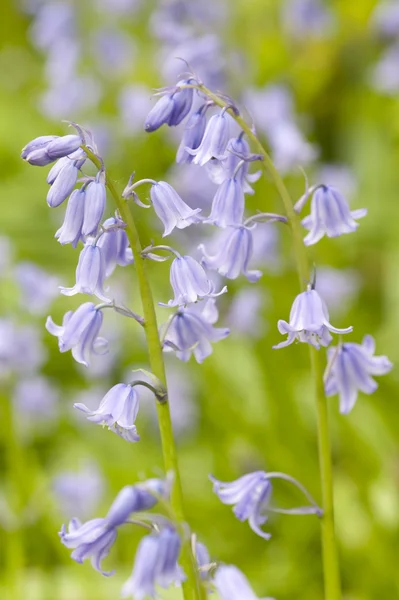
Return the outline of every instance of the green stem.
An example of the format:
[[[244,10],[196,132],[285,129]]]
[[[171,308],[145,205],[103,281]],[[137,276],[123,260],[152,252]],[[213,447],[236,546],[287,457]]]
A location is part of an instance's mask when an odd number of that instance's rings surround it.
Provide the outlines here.
[[[332,463],[327,408],[322,374],[318,351],[310,346],[311,372],[315,385],[315,390],[320,471],[323,505],[322,530],[323,565],[325,594],[325,600],[341,600],[342,596],[337,548],[334,523]],[[301,290],[309,283],[310,270],[299,217],[295,210],[289,193],[281,177],[265,149],[244,119],[230,108],[229,111],[231,115],[246,134],[258,153],[263,156],[263,166],[273,182],[282,200],[292,233],[297,272]],[[210,98],[215,104],[222,108],[226,108],[228,103],[202,85],[193,86]]]
[[[166,388],[166,375],[153,298],[147,274],[146,263],[141,254],[142,249],[137,229],[132,214],[126,201],[118,193],[112,181],[106,173],[106,184],[115,202],[117,208],[126,226],[126,232],[133,252],[144,316],[144,327],[148,349],[149,361],[152,373],[159,379]],[[171,505],[178,521],[184,523],[183,495],[170,413],[169,402],[161,403],[157,401],[156,404],[164,463],[166,472],[173,472],[174,478],[171,496]],[[185,540],[183,544],[181,562],[187,578],[183,585],[184,600],[200,600],[202,592],[189,540]],[[82,146],[88,157],[98,169],[102,169],[102,164],[98,157],[85,146]]]

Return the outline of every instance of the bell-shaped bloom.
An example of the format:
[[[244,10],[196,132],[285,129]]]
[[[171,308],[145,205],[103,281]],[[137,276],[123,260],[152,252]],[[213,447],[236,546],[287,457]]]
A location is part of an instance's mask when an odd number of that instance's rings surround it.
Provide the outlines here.
[[[144,127],[147,132],[152,132],[156,130],[164,124],[171,126],[177,126],[187,115],[191,109],[193,98],[193,88],[184,88],[186,89],[176,90],[170,92],[166,91],[151,110],[147,117]],[[188,80],[179,81],[176,87],[189,83]]]
[[[210,179],[219,186],[225,179],[234,177],[239,162],[250,156],[250,148],[248,143],[243,137],[243,135],[240,135],[236,138],[231,138],[226,146],[225,155],[221,161],[213,160],[207,163],[206,168]],[[250,184],[256,182],[261,175],[261,170],[249,175],[249,167],[250,161],[245,161],[238,170],[236,175],[242,186],[244,193],[253,194],[254,192]]]
[[[198,247],[203,256],[201,263],[207,268],[215,270],[223,276],[229,279],[236,279],[241,273],[251,282],[257,282],[262,275],[262,272],[258,270],[248,270],[248,266],[253,252],[253,241],[252,232],[250,228],[241,225],[240,227],[228,228],[224,237],[215,255],[208,255],[203,244]]]
[[[224,157],[227,144],[229,140],[229,117],[225,111],[222,111],[209,119],[200,145],[195,149],[186,148],[186,151],[190,154],[194,156],[193,163],[203,166],[213,158],[220,160]]]
[[[278,329],[281,334],[288,334],[287,340],[273,347],[276,349],[290,345],[296,340],[310,344],[319,350],[320,345],[324,346],[328,346],[332,340],[331,332],[339,334],[344,334],[349,333],[353,330],[352,326],[340,329],[332,326],[329,321],[329,313],[326,305],[316,290],[308,288],[308,290],[299,294],[294,301],[291,310],[289,323],[283,320],[278,320]]]
[[[104,288],[104,282],[106,275],[105,262],[103,257],[102,250],[98,245],[93,245],[92,242],[87,242],[80,254],[78,265],[76,271],[76,284],[71,288],[67,288],[60,286],[61,293],[65,295],[70,296],[80,293],[84,293],[97,296],[100,299],[106,302],[112,301],[105,296]]]
[[[138,547],[136,554],[132,575],[123,586],[121,594],[123,598],[131,598],[135,600],[143,600],[148,597],[156,597],[156,586],[166,588],[179,583],[184,579],[182,572],[177,563],[180,551],[181,544],[179,536],[173,528],[165,528],[158,534],[152,534],[143,538]]]
[[[245,198],[242,183],[236,175],[223,181],[217,190],[212,202],[212,206],[211,213],[206,220],[207,223],[210,223],[222,228],[241,224],[243,219],[245,204]]]
[[[325,378],[325,388],[326,396],[339,395],[340,403],[340,412],[347,415],[355,405],[359,391],[370,395],[379,387],[371,376],[387,374],[392,369],[393,365],[386,356],[374,356],[375,350],[375,341],[371,335],[366,335],[361,344],[353,343],[344,343],[336,347],[328,348],[328,363]]]
[[[77,163],[77,161],[68,160],[64,165],[56,177],[47,194],[47,203],[52,208],[57,207],[64,202],[66,198],[70,195],[77,181],[79,170]]]
[[[119,492],[106,515],[106,519],[109,527],[117,527],[127,522],[131,513],[136,513],[142,511],[146,511],[154,507],[158,501],[158,497],[162,497],[167,498],[169,493],[169,486],[167,481],[153,478],[139,484],[124,487]]]
[[[65,136],[59,137],[49,142],[49,143],[46,147],[47,155],[53,160],[69,155],[79,149],[83,142],[79,135],[70,134]]]
[[[104,232],[97,241],[97,245],[101,250],[105,265],[105,276],[108,277],[113,273],[117,265],[122,266],[126,266],[134,261],[133,257],[132,250],[129,246],[129,241],[126,232],[123,228],[124,224],[122,220],[118,218],[112,217],[103,222]]]
[[[330,238],[353,232],[358,228],[358,224],[355,220],[364,217],[367,213],[367,209],[360,209],[351,211],[346,200],[338,190],[331,186],[322,185],[314,191],[311,202],[311,214],[302,220],[302,225],[310,231],[304,239],[304,243],[309,246],[315,244],[325,235]]]
[[[193,156],[187,152],[186,148],[192,150],[196,150],[199,146],[202,140],[206,126],[206,117],[204,104],[200,109],[192,114],[188,120],[185,126],[181,142],[178,149],[176,157],[176,161],[178,164],[187,163],[191,163],[193,160]]]
[[[229,335],[230,330],[226,328],[216,328],[212,326],[218,320],[218,313],[214,299],[208,299],[203,307],[198,308],[197,304],[184,309],[179,309],[167,326],[167,333],[164,342],[164,350],[176,350],[176,357],[187,363],[193,353],[198,363],[202,363],[212,352],[212,343],[220,341]]]
[[[82,230],[84,213],[85,197],[85,192],[84,187],[73,191],[68,201],[63,224],[58,230],[55,235],[61,245],[70,244],[75,248],[80,240],[82,239]]]
[[[68,531],[64,524],[59,534],[63,545],[73,550],[71,558],[77,562],[82,564],[85,559],[90,558],[93,568],[106,576],[110,576],[114,572],[107,572],[102,570],[101,565],[102,560],[107,557],[117,537],[117,529],[109,526],[107,520],[102,518],[97,518],[82,524],[76,517],[70,521]]]
[[[226,292],[228,288],[224,287],[219,293],[214,293],[214,285],[208,278],[202,266],[190,256],[177,256],[172,263],[170,271],[170,280],[174,293],[175,297],[166,304],[160,303],[161,306],[167,306],[171,307],[178,306],[183,306],[195,302],[206,297],[214,297]]]
[[[80,410],[88,415],[87,419],[99,425],[106,426],[112,431],[127,441],[132,442],[137,442],[140,438],[136,430],[135,422],[139,408],[139,398],[135,387],[121,383],[112,387],[107,393],[101,401],[97,410],[91,410],[84,404],[75,402],[74,407]]]
[[[83,141],[79,135],[67,135],[62,137],[56,136],[40,136],[27,144],[22,150],[21,157],[32,165],[41,166],[47,165],[59,158],[68,156],[77,150],[82,145]]]
[[[100,309],[97,309],[93,303],[88,302],[79,306],[75,312],[69,311],[64,316],[62,326],[59,326],[54,323],[51,317],[47,317],[46,328],[52,335],[58,337],[58,341],[60,352],[66,352],[71,350],[73,358],[79,363],[88,367],[91,353],[101,354],[106,351],[107,343],[105,339],[98,336],[103,320],[103,315]]]
[[[45,136],[40,136],[36,138],[27,144],[22,150],[21,154],[21,158],[29,162],[28,158],[29,154],[38,150],[45,149],[49,144],[51,142],[59,138],[59,136],[51,135]]]
[[[267,540],[272,536],[264,531],[259,527],[266,522],[267,518],[264,514],[269,504],[272,491],[272,485],[267,475],[264,471],[258,471],[245,475],[230,483],[223,483],[211,477],[213,484],[213,490],[217,495],[223,504],[234,505],[233,511],[236,517],[242,522],[247,521],[251,529],[260,536]]]
[[[234,565],[220,565],[217,570],[214,577],[213,582],[216,588],[220,600],[258,600],[258,596],[256,596],[244,574]],[[265,598],[262,600],[273,600]]]
[[[96,181],[90,182],[86,189],[85,200],[83,225],[82,228],[82,234],[86,236],[91,235],[96,235],[102,218],[103,216],[106,204],[106,189],[104,184],[98,176]]]
[[[150,192],[151,201],[156,214],[165,226],[163,237],[169,235],[175,227],[182,229],[200,220],[197,215],[202,209],[192,209],[184,202],[173,188],[166,182],[161,181],[152,185]]]
[[[78,149],[78,150],[69,155],[59,159],[53,166],[50,170],[47,176],[46,180],[49,185],[53,184],[63,168],[67,163],[76,161],[75,166],[79,169],[82,167],[87,157],[85,153],[82,149]]]

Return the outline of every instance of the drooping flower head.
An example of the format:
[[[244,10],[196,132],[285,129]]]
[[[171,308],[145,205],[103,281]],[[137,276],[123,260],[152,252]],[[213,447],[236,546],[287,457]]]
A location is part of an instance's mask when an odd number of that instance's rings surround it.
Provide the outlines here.
[[[225,152],[229,137],[229,117],[225,111],[221,111],[221,112],[211,117],[208,122],[200,145],[195,149],[191,149],[186,146],[186,151],[190,154],[194,156],[193,163],[202,166],[204,165],[213,158],[220,160],[225,157]]]
[[[88,302],[79,306],[75,312],[71,311],[67,312],[64,316],[62,326],[59,326],[54,323],[51,317],[47,317],[46,328],[50,333],[58,338],[60,352],[66,352],[72,349],[72,356],[77,362],[89,366],[90,356],[92,352],[100,354],[106,351],[107,341],[98,336],[102,324],[103,318],[102,311],[95,307],[94,303]]]
[[[147,132],[152,132],[156,130],[164,124],[171,126],[177,126],[187,115],[191,109],[193,98],[193,88],[187,88],[179,89],[179,85],[186,85],[190,83],[190,80],[182,80],[177,83],[176,87],[171,90],[166,89],[161,97],[151,110],[146,119],[144,127]]]
[[[176,158],[177,164],[190,163],[193,161],[193,156],[187,152],[187,147],[191,150],[196,150],[199,146],[202,140],[206,126],[206,104],[201,106],[198,110],[191,115],[187,121],[177,153]]]
[[[235,174],[223,181],[217,190],[213,199],[211,212],[206,222],[222,228],[241,224],[243,219],[245,204],[245,200],[243,186],[242,182]]]
[[[67,296],[71,296],[79,293],[83,293],[96,296],[105,302],[112,302],[105,294],[104,287],[104,283],[106,275],[106,267],[102,248],[89,240],[85,245],[80,254],[76,272],[76,284],[71,288],[60,286],[61,293]]]
[[[65,214],[63,225],[58,230],[55,235],[61,245],[70,244],[75,248],[83,236],[82,231],[84,215],[85,199],[85,188],[73,190],[69,198]]]
[[[97,245],[101,249],[105,264],[105,276],[108,278],[113,272],[117,265],[124,267],[133,262],[133,257],[132,250],[129,246],[129,241],[125,230],[124,229],[125,225],[119,217],[112,217],[103,222],[102,226],[104,230],[103,234],[98,238]]]
[[[84,215],[82,229],[82,234],[86,236],[92,235],[96,235],[105,210],[106,202],[106,190],[103,173],[99,172],[95,180],[90,182],[87,187],[85,197]]]
[[[328,364],[326,369],[325,390],[327,396],[339,394],[340,404],[340,412],[347,415],[355,405],[359,391],[370,395],[379,387],[371,376],[387,374],[392,369],[393,365],[386,356],[374,356],[375,350],[375,341],[371,335],[366,335],[361,344],[349,342],[328,349]]]
[[[313,289],[309,286],[307,290],[299,294],[295,299],[291,309],[289,323],[283,320],[278,320],[278,329],[281,334],[288,334],[287,340],[274,346],[275,350],[292,344],[296,340],[310,344],[318,349],[320,345],[324,346],[328,346],[332,340],[331,332],[339,334],[343,334],[350,333],[354,327],[350,327],[339,329],[330,324],[328,310],[326,305],[316,290]]]
[[[217,570],[213,580],[213,582],[219,595],[221,600],[259,600],[255,593],[253,591],[245,575],[234,565],[221,565]],[[265,598],[262,600],[273,600],[271,599]]]
[[[202,209],[192,209],[184,202],[173,188],[166,182],[160,181],[151,186],[150,196],[152,204],[157,215],[165,227],[163,237],[169,235],[176,226],[179,229],[183,229],[200,220],[197,215]]]

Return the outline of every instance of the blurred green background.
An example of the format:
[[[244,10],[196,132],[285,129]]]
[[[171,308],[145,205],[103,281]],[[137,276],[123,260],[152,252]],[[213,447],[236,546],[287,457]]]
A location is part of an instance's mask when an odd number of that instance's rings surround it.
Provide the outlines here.
[[[133,446],[72,412],[72,405],[82,391],[89,393],[92,407],[113,384],[127,380],[129,369],[147,366],[145,344],[136,324],[106,315],[114,364],[103,377],[101,366],[91,378],[69,356],[58,352],[56,341],[43,328],[47,313],[58,323],[64,312],[79,305],[83,298],[56,298],[49,312],[33,318],[26,309],[13,273],[20,261],[33,261],[67,285],[73,285],[78,251],[58,244],[54,238],[65,208],[50,210],[46,204],[46,169],[30,167],[20,159],[21,148],[36,135],[66,133],[62,119],[77,120],[97,131],[110,172],[121,190],[133,170],[138,178],[165,179],[194,198],[206,175],[201,171],[183,184],[173,163],[179,137],[163,129],[149,136],[141,131],[143,119],[135,105],[126,112],[140,120],[131,130],[121,116],[121,91],[138,82],[149,90],[167,83],[162,67],[166,42],[160,38],[154,13],[167,31],[161,15],[166,3],[93,0],[57,3],[74,9],[78,40],[77,77],[92,77],[98,88],[91,102],[71,104],[71,114],[58,114],[39,100],[56,74],[68,76],[68,47],[61,48],[52,72],[46,60],[49,51],[35,43],[32,30],[44,2],[2,1],[0,28],[0,233],[10,240],[12,257],[1,273],[0,312],[22,324],[36,321],[48,353],[42,372],[59,391],[56,413],[51,419],[29,419],[16,409],[13,392],[21,374],[3,378],[1,383],[0,496],[0,597],[33,600],[99,600],[118,597],[121,584],[129,576],[139,533],[128,528],[122,532],[106,563],[118,573],[107,580],[87,565],[75,565],[56,534],[69,517],[54,489],[54,479],[59,473],[95,469],[99,484],[86,519],[104,515],[120,487],[163,472],[158,433],[146,397],[136,423],[142,440]],[[291,93],[297,126],[318,151],[318,158],[304,166],[311,184],[324,164],[346,165],[355,184],[350,198],[354,208],[367,207],[369,212],[354,235],[324,240],[308,250],[310,258],[321,270],[325,265],[345,270],[354,289],[331,306],[331,319],[335,326],[355,326],[350,339],[359,343],[366,332],[375,335],[378,353],[398,362],[399,308],[399,201],[399,101],[394,89],[388,95],[371,83],[373,71],[392,41],[375,31],[376,0],[321,2],[331,21],[325,29],[304,30],[287,2],[275,0],[235,0],[226,4],[215,0],[200,16],[189,1],[178,3],[169,20],[174,28],[182,21],[197,35],[219,34],[220,47],[211,51],[211,62],[221,62],[223,91],[247,104],[245,92],[278,83]],[[275,322],[286,317],[298,289],[288,233],[280,227],[276,250],[277,267],[266,252],[256,267],[265,271],[259,283],[260,309],[253,334],[232,330],[230,337],[216,345],[204,365],[182,364],[168,355],[167,367],[180,396],[172,399],[188,522],[216,560],[237,564],[249,578],[257,594],[282,600],[322,598],[320,524],[316,517],[272,516],[267,526],[273,537],[268,543],[258,537],[217,500],[207,474],[229,481],[255,468],[285,472],[297,478],[320,500],[316,429],[307,348],[299,345],[273,352],[272,345],[281,341]],[[345,600],[399,599],[399,580],[397,567],[399,514],[398,377],[396,368],[380,381],[374,396],[360,395],[353,412],[341,417],[336,396],[329,400],[335,482],[336,518]],[[135,46],[121,71],[106,63],[116,42],[109,42],[100,61],[95,32],[110,26]],[[282,210],[272,184],[263,178],[255,186],[255,195],[247,200],[248,212]],[[140,311],[134,268],[128,267],[112,276],[111,285],[124,290],[130,306]],[[153,212],[134,207],[144,244],[162,239]],[[170,296],[167,264],[148,265],[156,299],[165,302]],[[220,299],[220,327],[229,322],[232,302],[251,285],[243,278],[229,283],[229,294]],[[286,182],[295,200],[304,192],[304,176],[296,166],[287,170]],[[276,500],[289,507],[302,502],[294,490],[276,484]],[[192,248],[189,231],[169,239],[179,249]],[[54,15],[41,32],[60,35]],[[11,586],[13,563],[18,566],[19,594]],[[77,83],[78,97],[91,93],[84,86]],[[330,282],[331,294],[338,293],[339,283]],[[167,319],[168,310],[159,308],[160,321]],[[286,22],[294,15],[294,34]],[[237,310],[247,317],[245,301]],[[108,217],[114,211],[109,200]],[[178,597],[178,591],[164,597]]]

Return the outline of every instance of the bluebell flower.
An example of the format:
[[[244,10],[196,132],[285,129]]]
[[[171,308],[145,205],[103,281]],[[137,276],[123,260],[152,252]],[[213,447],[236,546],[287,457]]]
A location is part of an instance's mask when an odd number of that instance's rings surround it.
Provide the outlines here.
[[[257,282],[262,275],[262,272],[258,270],[248,270],[248,266],[253,252],[253,242],[251,229],[243,225],[239,227],[234,227],[226,229],[226,234],[219,246],[217,253],[212,256],[207,253],[203,244],[199,245],[199,249],[202,253],[203,257],[201,262],[205,267],[218,271],[221,275],[230,279],[236,279],[241,273],[251,282]]]
[[[24,378],[18,377],[13,392],[13,405],[18,416],[18,422],[24,429],[42,424],[47,429],[50,423],[54,422],[59,413],[60,403],[59,405],[60,396],[59,391],[48,379],[41,375],[29,376]]]
[[[105,518],[106,518],[109,527],[117,527],[127,522],[130,514],[148,510],[152,508],[157,504],[159,496],[167,497],[169,493],[169,486],[167,480],[157,479],[154,478],[138,484],[127,486],[121,489],[111,506]]]
[[[36,138],[30,142],[22,149],[21,156],[24,160],[28,160],[28,156],[33,152],[44,149],[49,145],[49,143],[57,139],[60,136],[50,135],[45,136],[40,136]]]
[[[174,293],[175,297],[166,304],[160,303],[161,306],[167,306],[172,307],[177,306],[181,306],[196,302],[206,297],[214,297],[226,292],[228,288],[224,287],[220,292],[215,293],[214,289],[214,285],[208,278],[202,266],[190,256],[177,256],[172,263],[170,271],[170,280]]]
[[[61,169],[50,188],[47,195],[47,203],[52,208],[57,207],[65,201],[65,200],[71,193],[76,184],[79,171],[77,161],[72,161],[68,160]]]
[[[139,399],[136,388],[122,383],[119,383],[112,387],[107,393],[101,401],[97,410],[91,410],[84,404],[75,402],[74,407],[87,414],[89,420],[97,424],[108,426],[109,429],[127,441],[132,442],[137,442],[140,438],[136,430],[135,422],[139,408]]]
[[[56,232],[55,236],[62,245],[69,244],[69,243],[75,248],[80,240],[82,239],[82,231],[84,214],[85,198],[85,188],[73,190],[68,201],[63,224]]]
[[[49,157],[53,160],[69,155],[76,151],[82,145],[83,141],[79,135],[73,134],[69,134],[55,139],[49,142],[49,143],[46,147],[46,151]]]
[[[193,163],[202,166],[204,165],[213,158],[220,160],[224,157],[227,144],[229,140],[229,117],[225,110],[209,118],[201,143],[198,148],[192,149],[187,147],[185,151],[194,156]]]
[[[210,215],[206,220],[207,223],[210,223],[222,228],[241,224],[243,219],[245,204],[245,200],[242,182],[236,175],[224,180],[217,190],[212,202],[212,207]]]
[[[340,403],[340,412],[347,415],[355,405],[359,391],[370,395],[379,387],[371,376],[387,374],[392,369],[393,365],[386,356],[374,356],[375,350],[375,341],[371,335],[366,335],[361,344],[349,342],[341,344],[337,347],[328,348],[328,362],[325,375],[325,392],[328,397],[339,393]]]
[[[87,157],[85,153],[81,148],[69,155],[59,159],[53,166],[50,170],[47,176],[46,180],[49,185],[52,185],[55,181],[64,166],[69,162],[77,161],[75,165],[80,169],[83,165]]]
[[[51,304],[58,294],[58,285],[59,281],[58,277],[48,273],[34,263],[29,261],[23,261],[14,266],[14,276],[19,288],[20,294],[19,303],[24,310],[35,315],[42,315],[46,312]]]
[[[78,264],[76,270],[76,283],[72,288],[68,288],[61,286],[59,288],[62,294],[70,296],[80,293],[94,295],[105,302],[112,301],[106,297],[104,290],[104,282],[106,275],[105,263],[101,247],[88,241],[80,253]]]
[[[171,91],[166,90],[147,116],[144,127],[147,132],[152,132],[156,130],[164,124],[171,126],[177,126],[190,112],[193,100],[193,88],[178,89],[180,85],[185,85],[189,83],[189,80],[183,80],[178,82],[176,87]]]
[[[77,471],[59,471],[53,479],[51,487],[57,503],[57,507],[63,515],[69,518],[75,515],[79,517],[86,518],[97,508],[102,499],[105,485],[104,479],[96,464],[90,461],[84,463],[81,469]]]
[[[316,290],[309,288],[306,291],[299,294],[294,301],[291,310],[289,323],[283,320],[278,320],[278,329],[281,334],[288,334],[287,340],[273,347],[276,349],[290,345],[296,340],[310,344],[319,350],[320,345],[324,346],[328,346],[332,340],[331,332],[339,334],[351,333],[353,327],[339,329],[330,325],[328,310],[326,305]]]
[[[266,522],[267,518],[264,514],[269,504],[272,491],[272,486],[267,474],[263,471],[257,471],[252,473],[245,475],[230,483],[223,483],[210,476],[213,486],[213,490],[217,495],[223,504],[234,505],[233,512],[238,519],[243,522],[247,520],[251,529],[260,536],[267,540],[272,536],[264,531],[259,527]]]
[[[143,538],[138,547],[136,554],[132,575],[126,582],[123,587],[121,593],[123,598],[131,597],[135,600],[143,600],[147,597],[156,597],[156,586],[167,588],[174,584],[180,583],[184,577],[177,563],[180,551],[181,544],[180,539],[176,531],[170,528],[165,528],[158,534],[152,534]]]
[[[86,189],[85,194],[84,219],[83,218],[82,234],[86,236],[91,235],[96,235],[98,230],[99,225],[103,216],[106,204],[106,189],[103,180],[103,175],[99,173],[95,181],[90,182]]]
[[[209,176],[213,182],[219,185],[226,179],[233,177],[240,161],[250,156],[250,148],[248,143],[244,138],[242,132],[238,137],[230,139],[226,147],[224,159],[220,160],[211,160],[205,165]],[[244,193],[253,194],[254,192],[250,184],[256,182],[261,175],[261,170],[249,175],[249,161],[245,161],[243,165],[238,170],[236,175],[242,186]]]
[[[315,244],[325,235],[328,237],[335,237],[356,231],[358,224],[355,220],[364,217],[367,213],[367,209],[359,209],[351,212],[347,202],[340,192],[331,186],[321,185],[315,190],[312,197],[311,206],[311,214],[302,220],[302,225],[310,231],[304,239],[304,243],[309,246]]]
[[[152,204],[157,215],[163,223],[165,227],[163,237],[169,235],[175,227],[182,229],[200,220],[197,215],[202,209],[192,209],[184,202],[173,188],[166,182],[160,181],[151,186],[150,195]]]
[[[75,312],[71,311],[67,312],[64,316],[62,326],[59,326],[54,323],[51,317],[47,317],[46,328],[52,335],[58,337],[58,341],[60,352],[66,352],[72,349],[72,357],[79,363],[88,366],[91,352],[100,354],[105,352],[107,343],[105,339],[98,336],[103,320],[103,315],[101,310],[96,308],[94,304],[90,302],[86,302],[78,307]]]
[[[124,267],[134,262],[132,250],[129,246],[129,241],[126,232],[123,227],[126,226],[120,218],[112,217],[103,222],[104,233],[99,238],[96,245],[101,249],[105,264],[105,276],[108,277],[113,273],[117,265]]]
[[[222,340],[229,335],[230,331],[226,328],[216,328],[212,326],[218,320],[218,313],[214,299],[209,299],[203,306],[193,305],[183,309],[179,309],[167,326],[167,331],[164,342],[164,350],[176,350],[176,357],[187,363],[193,353],[198,363],[202,363],[212,352],[212,343]]]
[[[206,126],[206,105],[202,105],[197,111],[192,114],[186,123],[181,141],[176,156],[176,161],[178,164],[187,163],[191,163],[193,160],[193,156],[187,152],[186,147],[192,150],[196,150],[199,146],[202,140]]]
[[[245,575],[234,565],[220,565],[217,570],[214,577],[213,582],[216,588],[220,600],[258,600],[258,598],[252,589]],[[274,600],[270,598],[263,598],[263,600]]]
[[[102,560],[107,557],[117,537],[117,530],[113,527],[109,527],[106,519],[102,518],[93,519],[83,524],[75,518],[70,521],[68,531],[64,524],[59,535],[63,544],[68,548],[73,549],[71,556],[72,559],[79,563],[83,563],[85,559],[90,558],[93,568],[100,572],[105,576],[111,576],[114,572],[107,572],[102,570],[101,565]]]

